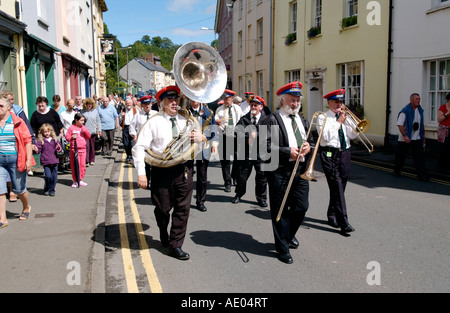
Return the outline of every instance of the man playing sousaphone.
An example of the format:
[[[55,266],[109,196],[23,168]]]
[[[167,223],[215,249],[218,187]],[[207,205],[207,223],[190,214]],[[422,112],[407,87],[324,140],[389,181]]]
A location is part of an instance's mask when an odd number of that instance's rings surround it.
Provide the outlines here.
[[[193,190],[193,179],[192,174],[193,160],[189,159],[181,163],[165,167],[152,166],[151,179],[151,196],[152,202],[155,206],[154,214],[160,231],[160,238],[162,245],[169,248],[169,255],[181,260],[187,260],[191,257],[181,249],[185,238]],[[132,152],[135,166],[138,172],[138,188],[146,189],[148,184],[145,168],[146,149],[150,150],[157,155],[162,155],[169,143],[182,132],[186,130],[187,118],[179,114],[178,100],[181,90],[175,86],[169,86],[157,92],[156,97],[162,104],[162,112],[155,115],[142,127]],[[189,136],[191,142],[205,142],[207,138],[199,131],[194,129]],[[170,221],[170,212],[173,207],[172,222],[169,235],[168,228]]]
[[[278,260],[291,265],[293,261],[289,248],[298,249],[299,243],[295,236],[304,219],[309,206],[309,182],[299,176],[306,171],[309,162],[311,149],[310,141],[312,145],[314,140],[305,138],[311,124],[299,114],[302,97],[301,89],[303,85],[299,82],[293,82],[280,88],[277,93],[279,97],[279,110],[266,119],[267,125],[270,131],[267,139],[268,151],[272,154],[279,153],[279,165],[277,169],[266,173],[268,179],[270,207],[276,250],[278,254]],[[283,208],[280,208],[298,157],[300,162],[297,168],[295,177],[290,188],[287,200]],[[272,134],[274,128],[279,130],[278,136],[279,140],[275,142],[276,135]],[[281,209],[283,211],[278,222],[277,215]]]

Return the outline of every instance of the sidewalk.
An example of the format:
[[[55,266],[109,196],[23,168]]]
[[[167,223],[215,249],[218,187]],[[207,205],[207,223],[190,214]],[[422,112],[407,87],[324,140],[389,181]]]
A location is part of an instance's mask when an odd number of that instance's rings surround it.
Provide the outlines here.
[[[107,191],[109,183],[109,178],[116,154],[118,137],[116,134],[116,145],[113,155],[106,157],[97,154],[95,165],[87,167],[87,172],[83,180],[88,183],[87,187],[71,188],[72,178],[70,171],[58,171],[58,179],[55,198],[43,195],[43,187],[44,183],[42,167],[38,168],[34,175],[27,178],[27,186],[31,208],[30,218],[25,221],[19,221],[18,217],[23,208],[20,200],[14,203],[7,202],[6,206],[9,225],[0,230],[0,262],[2,266],[2,277],[0,281],[0,293],[91,293],[104,293],[105,288],[104,269],[104,238],[102,233]]]
[[[387,149],[383,147],[375,147],[374,152],[370,153],[361,147],[353,146],[352,149],[352,160],[363,163],[387,168],[393,170],[395,162],[395,149]],[[425,156],[426,170],[430,178],[450,182],[450,172],[444,172],[438,165],[438,161],[437,157],[426,153]],[[403,172],[415,175],[416,172],[413,159],[410,153],[406,158]]]

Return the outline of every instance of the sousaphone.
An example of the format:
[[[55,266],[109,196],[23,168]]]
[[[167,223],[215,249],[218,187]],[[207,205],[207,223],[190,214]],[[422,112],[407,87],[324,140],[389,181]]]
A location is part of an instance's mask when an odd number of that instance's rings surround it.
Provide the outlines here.
[[[226,87],[227,77],[226,67],[223,60],[216,50],[210,46],[200,42],[190,42],[180,47],[174,56],[173,65],[173,71],[176,83],[185,98],[205,104],[213,102],[221,97]],[[178,137],[174,138],[165,149],[162,156],[157,155],[148,148],[146,152],[145,162],[153,166],[168,168],[177,165],[195,157],[202,150],[198,143],[190,143],[190,133],[194,130],[202,132],[202,128],[196,118],[192,116],[186,108],[180,106],[179,113],[187,119],[186,126],[181,132]],[[147,122],[151,122],[152,119],[162,113],[153,116]]]

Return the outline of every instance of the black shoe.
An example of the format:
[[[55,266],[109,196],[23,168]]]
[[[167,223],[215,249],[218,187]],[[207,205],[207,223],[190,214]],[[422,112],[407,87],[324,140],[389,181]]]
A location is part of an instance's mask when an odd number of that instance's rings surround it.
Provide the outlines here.
[[[268,206],[266,201],[264,200],[260,200],[259,202],[258,200],[258,205],[261,207],[267,207]]]
[[[202,212],[206,212],[207,210],[207,208],[203,205],[205,204],[197,204],[197,210],[198,210]]]
[[[339,226],[336,221],[335,219],[328,219],[328,220],[327,224],[335,228],[339,228]]]
[[[289,252],[285,254],[278,254],[278,257],[277,258],[282,262],[288,264],[292,264],[293,262],[292,256],[291,256]]]
[[[342,226],[341,228],[341,232],[344,233],[349,233],[355,231],[355,229],[349,224],[345,225],[347,226]]]
[[[229,185],[225,185],[225,191],[226,193],[230,193],[231,191],[231,186]]]
[[[171,256],[176,258],[180,260],[189,260],[190,256],[189,254],[185,252],[180,248],[172,248],[171,246],[169,253]]]
[[[297,239],[294,237],[289,243],[289,247],[293,249],[297,249],[299,247],[299,243]]]
[[[238,204],[240,201],[240,197],[236,196],[232,199],[231,203],[236,204]]]

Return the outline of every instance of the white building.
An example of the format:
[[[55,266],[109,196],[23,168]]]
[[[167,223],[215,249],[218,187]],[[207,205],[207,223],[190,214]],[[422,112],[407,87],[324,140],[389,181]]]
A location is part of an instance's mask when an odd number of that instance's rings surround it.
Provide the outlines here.
[[[391,75],[389,103],[390,109],[388,132],[392,135],[398,135],[398,129],[395,124],[399,111],[409,102],[409,98],[412,93],[420,93],[422,101],[421,105],[425,111],[425,118],[426,138],[437,139],[437,119],[439,106],[446,103],[445,97],[450,91],[450,0],[392,0],[392,36]]]

